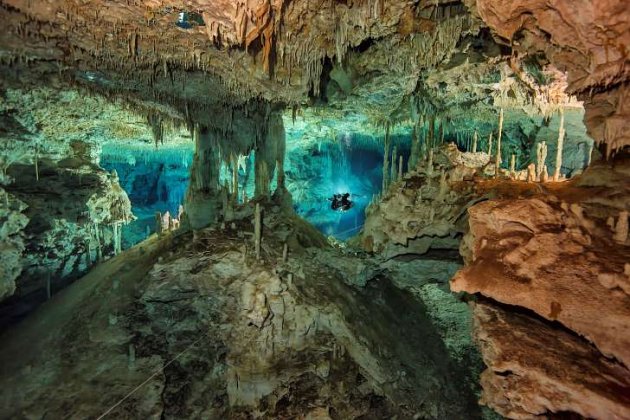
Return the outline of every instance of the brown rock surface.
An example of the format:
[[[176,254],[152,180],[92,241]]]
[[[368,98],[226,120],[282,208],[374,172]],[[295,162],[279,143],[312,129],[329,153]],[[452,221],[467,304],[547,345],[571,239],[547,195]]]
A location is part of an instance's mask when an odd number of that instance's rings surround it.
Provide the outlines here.
[[[464,243],[470,250],[469,258],[470,264],[451,280],[452,290],[479,293],[504,303],[525,307],[550,320],[556,320],[592,341],[605,354],[615,357],[630,366],[630,297],[621,285],[628,281],[623,262],[630,261],[630,246],[613,243],[613,232],[602,225],[604,221],[590,218],[588,210],[583,210],[579,204],[562,202],[548,195],[528,199],[494,200],[479,203],[469,209],[470,230]]]
[[[71,405],[74,417],[90,418],[104,414],[126,418],[301,418],[306,414],[321,416],[328,412],[332,418],[391,417],[456,418],[480,415],[473,393],[464,379],[469,366],[455,364],[420,300],[381,278],[362,290],[344,284],[345,275],[353,276],[350,267],[327,268],[316,258],[324,238],[299,219],[266,208],[262,260],[254,259],[253,242],[237,236],[252,229],[249,217],[223,229],[211,228],[192,233],[170,233],[150,239],[99,265],[85,277],[56,296],[18,327],[2,335],[0,378],[7,391],[0,393],[2,417],[63,417]],[[282,262],[282,248],[288,242],[292,252],[287,262]],[[450,316],[448,327],[461,322]],[[465,309],[460,316],[467,321],[470,315]],[[460,356],[472,361],[469,350]],[[464,306],[453,301],[451,308]]]
[[[549,414],[571,411],[587,418],[610,419],[630,419],[630,371],[614,361],[604,357],[591,345],[573,334],[547,322],[488,303],[474,303],[473,319],[475,339],[481,348],[485,363],[489,368],[480,376],[484,392],[482,403],[489,405],[503,416],[514,419],[530,419]]]

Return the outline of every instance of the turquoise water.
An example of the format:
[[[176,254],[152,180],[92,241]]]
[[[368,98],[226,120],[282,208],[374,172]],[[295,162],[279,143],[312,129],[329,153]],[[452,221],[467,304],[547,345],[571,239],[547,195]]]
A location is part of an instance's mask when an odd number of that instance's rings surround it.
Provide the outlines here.
[[[345,240],[357,234],[363,226],[366,208],[374,195],[380,193],[382,182],[383,151],[381,139],[374,137],[349,134],[338,135],[335,139],[304,140],[303,133],[287,130],[287,151],[285,159],[286,184],[293,197],[295,211],[326,235]],[[129,143],[128,145],[112,144],[104,146],[101,155],[101,166],[109,171],[116,170],[121,184],[129,196],[136,220],[123,228],[123,247],[127,248],[142,240],[155,231],[155,213],[168,211],[173,215],[177,214],[179,205],[183,203],[189,180],[189,171],[192,164],[193,142],[189,144],[166,145],[156,150],[153,146]],[[246,191],[250,198],[254,193],[253,159],[251,155],[239,172],[240,183],[246,182]],[[336,193],[350,193],[353,207],[345,212],[332,210],[330,198]],[[400,136],[391,138],[406,164],[409,153],[409,136]],[[226,181],[229,177],[229,173],[225,167],[221,176]]]

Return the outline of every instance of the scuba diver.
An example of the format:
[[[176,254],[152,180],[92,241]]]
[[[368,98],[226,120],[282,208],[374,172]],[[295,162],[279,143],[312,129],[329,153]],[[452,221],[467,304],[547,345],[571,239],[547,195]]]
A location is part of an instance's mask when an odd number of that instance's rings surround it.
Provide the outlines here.
[[[349,199],[351,193],[346,193],[342,194],[334,194],[333,197],[328,199],[331,203],[331,210],[347,211],[352,207],[354,203]]]

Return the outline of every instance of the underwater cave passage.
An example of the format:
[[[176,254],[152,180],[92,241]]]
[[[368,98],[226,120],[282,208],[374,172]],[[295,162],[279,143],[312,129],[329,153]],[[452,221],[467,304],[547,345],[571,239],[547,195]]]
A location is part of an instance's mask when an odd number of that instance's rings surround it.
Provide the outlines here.
[[[358,234],[363,226],[365,218],[365,211],[375,196],[381,193],[383,177],[383,149],[382,142],[377,134],[373,136],[348,132],[336,133],[323,137],[312,136],[299,129],[292,129],[289,122],[287,128],[287,144],[286,169],[287,187],[291,193],[296,213],[308,221],[324,234],[340,240],[346,240]],[[403,171],[407,173],[407,164],[410,152],[411,134],[403,132],[392,137],[392,144],[397,150],[397,161],[402,155]],[[348,209],[332,209],[334,196],[348,194],[352,206]],[[395,171],[390,172],[390,176],[396,176],[398,169],[398,162]]]
[[[118,175],[120,184],[127,194],[132,204],[132,211],[136,219],[123,227],[122,234],[122,248],[126,249],[140,242],[156,231],[155,213],[178,215],[179,207],[183,204],[190,177],[189,168],[192,163],[193,153],[193,143],[182,143],[166,144],[157,149],[152,145],[138,142],[132,144],[108,143],[103,146],[99,165],[110,172],[115,170]]]

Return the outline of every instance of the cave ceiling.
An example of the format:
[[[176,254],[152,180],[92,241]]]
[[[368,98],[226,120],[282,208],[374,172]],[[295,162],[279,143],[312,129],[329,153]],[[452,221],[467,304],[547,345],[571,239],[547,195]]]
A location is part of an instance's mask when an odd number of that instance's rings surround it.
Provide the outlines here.
[[[76,86],[135,105],[138,109],[211,126],[226,125],[226,113],[241,108],[247,113],[276,108],[315,120],[342,120],[357,131],[394,124],[421,122],[434,115],[453,129],[495,124],[499,108],[513,108],[524,120],[536,114],[550,115],[560,107],[586,107],[586,123],[593,138],[619,148],[630,143],[624,127],[628,112],[625,98],[629,73],[627,47],[630,35],[627,5],[624,0],[580,1],[574,5],[559,1],[520,0],[515,2],[480,0],[453,1],[309,0],[188,0],[184,1],[134,0],[45,0],[0,0],[0,18],[7,29],[0,34],[0,65],[3,87],[41,85],[57,87]]]

